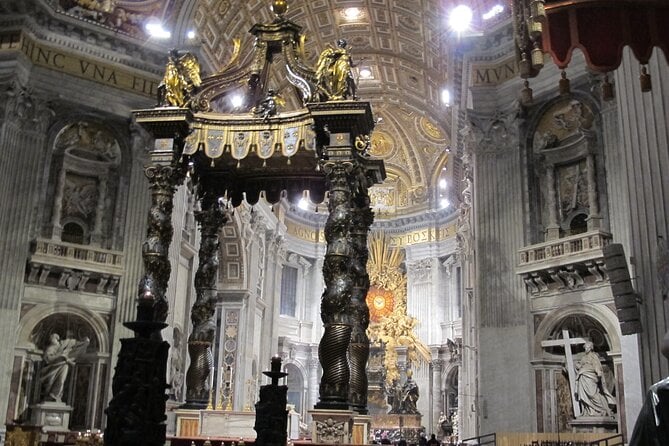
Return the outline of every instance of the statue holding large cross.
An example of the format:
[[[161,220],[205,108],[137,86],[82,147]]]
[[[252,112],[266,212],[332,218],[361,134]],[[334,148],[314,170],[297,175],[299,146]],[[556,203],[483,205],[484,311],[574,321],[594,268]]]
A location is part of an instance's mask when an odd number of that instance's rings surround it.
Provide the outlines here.
[[[541,342],[543,347],[550,347],[559,346],[564,347],[567,371],[570,385],[570,393],[575,417],[612,417],[611,407],[616,405],[616,399],[607,389],[601,361],[593,349],[593,343],[583,338],[571,338],[568,330],[563,330],[561,339]],[[584,344],[585,352],[579,360],[575,362],[572,352],[572,346]]]

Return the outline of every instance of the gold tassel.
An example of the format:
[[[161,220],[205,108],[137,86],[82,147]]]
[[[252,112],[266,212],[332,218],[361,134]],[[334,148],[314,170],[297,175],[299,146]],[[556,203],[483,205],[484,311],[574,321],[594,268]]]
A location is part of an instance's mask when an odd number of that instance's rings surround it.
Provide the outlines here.
[[[602,100],[605,101],[610,101],[614,98],[613,85],[609,80],[608,78],[608,74],[605,74],[603,83],[602,84]]]
[[[519,69],[521,78],[522,77],[527,77],[531,75],[531,66],[530,62],[527,57],[527,53],[523,51],[521,54],[521,59],[519,63]]]
[[[532,66],[535,70],[539,70],[543,68],[544,64],[544,57],[543,52],[538,41],[534,42],[534,47],[531,52],[531,60]]]
[[[647,69],[644,65],[641,68],[641,73],[639,79],[640,79],[641,89],[642,92],[647,92],[651,91],[652,87],[651,80],[651,76],[647,73]]]
[[[524,106],[528,106],[532,104],[533,100],[533,92],[531,88],[529,86],[529,81],[525,80],[523,86],[524,84],[524,87],[521,91],[521,104]]]
[[[530,4],[530,13],[532,17],[536,20],[541,20],[545,19],[546,15],[545,11],[544,0],[533,0]]]
[[[570,92],[570,81],[567,77],[566,72],[563,70],[561,73],[561,78],[559,82],[559,91],[561,95],[568,95]]]

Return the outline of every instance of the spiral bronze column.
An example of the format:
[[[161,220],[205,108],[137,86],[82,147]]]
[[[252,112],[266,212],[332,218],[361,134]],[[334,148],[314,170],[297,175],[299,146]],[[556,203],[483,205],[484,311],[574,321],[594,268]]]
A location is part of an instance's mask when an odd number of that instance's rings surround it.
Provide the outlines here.
[[[104,444],[110,446],[163,446],[166,436],[165,415],[166,387],[166,370],[169,344],[161,339],[160,330],[166,326],[165,322],[168,306],[165,294],[171,270],[168,253],[173,231],[171,220],[173,204],[172,200],[176,187],[184,178],[184,169],[169,161],[169,164],[157,162],[145,168],[145,173],[149,181],[152,201],[148,216],[147,235],[142,250],[145,273],[139,284],[139,290],[136,321],[123,324],[136,333],[135,338],[121,339],[121,347],[112,384],[113,397],[107,409],[107,425],[105,429]],[[180,147],[178,140],[174,146]]]
[[[367,397],[368,383],[366,369],[369,353],[369,339],[366,332],[369,325],[369,309],[366,302],[366,298],[370,284],[369,277],[366,267],[369,254],[367,246],[368,233],[374,218],[373,213],[370,208],[370,201],[368,193],[369,183],[362,167],[357,166],[355,176],[352,213],[352,223],[350,233],[352,244],[351,269],[354,282],[351,299],[351,312],[352,334],[348,351],[350,370],[350,379],[349,400],[353,409],[360,414],[367,414]]]
[[[211,390],[211,379],[210,375],[213,364],[212,346],[216,330],[215,311],[217,297],[216,292],[216,281],[219,263],[218,256],[219,241],[218,234],[220,229],[228,220],[227,211],[217,198],[209,194],[205,194],[201,199],[201,210],[195,213],[195,218],[200,227],[201,237],[199,253],[199,263],[195,278],[196,300],[191,311],[191,319],[193,326],[193,330],[188,339],[188,351],[190,359],[190,364],[186,376],[186,403],[183,407],[192,408],[206,408],[208,404]]]
[[[328,208],[330,213],[324,229],[327,246],[323,268],[325,287],[321,303],[321,317],[324,324],[324,333],[319,345],[319,358],[323,371],[319,390],[320,394],[319,402],[314,406],[318,409],[348,409],[349,380],[350,376],[347,354],[352,329],[349,309],[353,287],[353,278],[350,270],[351,256],[351,242],[349,236],[349,230],[351,222],[351,188],[348,175],[352,167],[351,161],[330,161],[323,164],[330,191]]]

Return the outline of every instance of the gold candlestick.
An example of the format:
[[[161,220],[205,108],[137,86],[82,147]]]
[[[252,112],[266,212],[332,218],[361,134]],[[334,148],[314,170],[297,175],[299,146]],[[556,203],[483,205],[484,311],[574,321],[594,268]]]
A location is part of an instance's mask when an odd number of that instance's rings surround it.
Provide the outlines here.
[[[210,387],[208,403],[206,410],[213,410],[213,387]]]
[[[231,385],[229,388],[227,402],[226,411],[232,411],[233,409],[233,400],[232,402],[233,396],[233,391]],[[228,387],[230,384],[231,383],[228,383]]]

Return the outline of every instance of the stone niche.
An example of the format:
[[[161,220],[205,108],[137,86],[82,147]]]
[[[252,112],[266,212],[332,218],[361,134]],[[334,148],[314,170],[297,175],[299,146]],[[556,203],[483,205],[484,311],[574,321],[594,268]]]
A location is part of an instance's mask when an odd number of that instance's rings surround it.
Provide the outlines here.
[[[46,224],[45,236],[50,236],[55,240],[77,244],[91,245],[111,250],[118,235],[114,233],[114,217],[117,213],[120,169],[122,159],[120,145],[110,130],[97,123],[81,121],[64,127],[54,141],[52,166],[50,174],[50,194],[47,198],[47,203],[51,203],[51,214]]]

